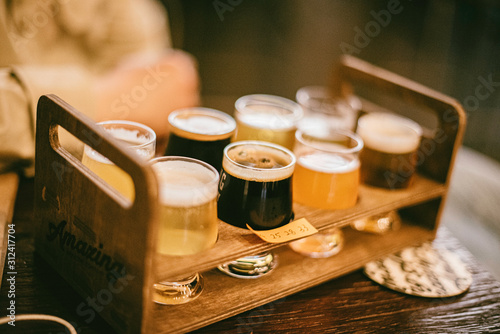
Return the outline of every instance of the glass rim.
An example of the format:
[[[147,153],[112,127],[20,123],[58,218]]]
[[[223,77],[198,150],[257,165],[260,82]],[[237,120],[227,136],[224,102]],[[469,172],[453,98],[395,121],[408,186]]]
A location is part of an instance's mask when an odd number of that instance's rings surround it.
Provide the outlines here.
[[[316,85],[310,85],[308,86],[304,86],[297,89],[295,96],[297,102],[301,105],[304,100],[309,100],[310,97],[315,98],[319,95],[321,95],[325,97],[325,99],[329,99],[333,101],[338,100],[331,94],[329,94],[329,90],[326,86]]]
[[[302,118],[304,113],[303,109],[300,104],[290,99],[283,97],[275,95],[265,94],[251,94],[240,97],[236,100],[235,105],[235,117],[238,118],[238,114],[244,114],[248,115],[250,110],[247,106],[251,104],[262,105],[274,106],[279,107],[289,112],[286,114],[281,114],[276,116],[283,117],[292,121],[295,122]]]
[[[124,120],[109,120],[96,123],[99,126],[111,124],[112,125],[120,125],[120,124],[138,127],[139,128],[145,131],[151,135],[151,138],[145,142],[140,144],[128,145],[127,147],[134,149],[140,149],[156,143],[156,134],[154,130],[148,126],[144,125],[144,124],[132,121]],[[111,134],[116,140],[122,142],[124,141],[115,137]],[[104,127],[102,128],[109,133]]]
[[[214,183],[218,184],[219,180],[219,172],[211,165],[201,160],[189,157],[181,156],[161,156],[150,159],[148,162],[149,165],[152,166],[157,163],[168,161],[183,161],[191,163],[195,163],[204,167],[210,171],[214,173],[214,178],[204,184],[204,186],[208,186]]]
[[[170,113],[168,117],[168,122],[172,128],[172,132],[184,137],[188,134],[193,134],[200,138],[197,139],[213,140],[229,138],[236,130],[236,122],[232,116],[222,111],[216,109],[204,107],[189,107],[187,108],[177,109]],[[201,115],[215,118],[221,120],[227,124],[227,130],[225,129],[220,131],[206,132],[192,131],[175,123],[177,117],[190,114]]]
[[[331,94],[327,86],[321,86],[315,85],[313,86],[304,86],[300,88],[296,91],[295,98],[298,104],[317,113],[327,114],[331,114],[339,108],[343,108],[347,111],[355,112],[355,108],[351,105],[347,99],[343,97],[336,97]],[[326,101],[325,105],[335,108],[335,110],[329,110],[320,108],[320,106],[315,106],[310,102],[314,100],[322,100]]]
[[[364,141],[360,136],[353,132],[349,130],[336,129],[330,128],[326,128],[328,131],[327,136],[319,136],[314,134],[314,133],[309,136],[313,139],[318,139],[318,141],[324,139],[325,142],[328,142],[328,136],[334,134],[338,134],[346,137],[355,142],[356,143],[355,147],[342,149],[342,148],[331,150],[320,146],[313,143],[307,142],[303,135],[308,135],[308,131],[313,131],[316,129],[325,129],[324,127],[318,126],[297,130],[295,134],[296,140],[302,144],[313,148],[320,151],[329,153],[350,154],[359,153],[363,149],[364,145]],[[319,131],[314,132],[319,134]]]
[[[280,145],[269,142],[264,141],[252,140],[245,140],[243,141],[237,141],[232,143],[228,145],[224,148],[224,158],[240,168],[252,170],[257,171],[262,171],[271,172],[276,171],[276,173],[281,172],[294,166],[296,162],[296,157],[294,153],[290,150]],[[243,145],[247,145],[262,146],[283,152],[291,158],[291,161],[287,165],[277,168],[271,168],[273,169],[255,167],[244,165],[237,162],[230,158],[228,155],[229,150],[237,146],[241,146]]]

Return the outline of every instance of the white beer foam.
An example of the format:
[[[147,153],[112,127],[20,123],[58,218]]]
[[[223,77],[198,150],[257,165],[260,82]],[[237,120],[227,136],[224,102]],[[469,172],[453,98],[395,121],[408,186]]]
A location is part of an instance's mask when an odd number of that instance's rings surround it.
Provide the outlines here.
[[[200,107],[192,107],[190,108],[180,109],[171,113],[168,119],[169,123],[174,127],[190,133],[195,133],[205,135],[227,134],[235,130],[236,124],[234,119],[229,115],[221,111],[215,109]]]
[[[231,126],[223,120],[208,116],[196,115],[189,118],[177,118],[174,122],[176,126],[184,130],[201,134],[222,133],[227,132],[232,130]]]
[[[130,147],[135,148],[135,152],[143,159],[148,160],[154,157],[154,152],[150,150],[146,147],[141,148],[137,147],[147,143],[151,141],[151,139],[144,135],[140,134],[138,130],[131,130],[117,127],[115,128],[105,128],[106,132],[110,133],[113,137],[121,141]],[[88,157],[101,163],[109,164],[113,164],[110,160],[88,146],[86,144],[84,149],[85,153]]]
[[[228,154],[234,162],[238,153],[253,156],[260,155],[272,159],[282,161],[288,163],[284,166],[279,168],[266,168],[252,167],[237,163],[232,162],[228,160],[227,156],[224,156],[223,165],[223,169],[230,174],[241,179],[252,181],[265,182],[282,180],[291,176],[294,169],[294,157],[292,154],[292,158],[286,153],[274,148],[252,144],[245,144],[247,145],[237,146],[228,152]]]
[[[217,178],[214,182],[214,172],[199,164],[193,162],[177,160],[155,162],[152,166],[159,183],[159,198],[161,204],[170,206],[181,207],[199,206],[213,200],[217,195]]]
[[[359,168],[360,164],[358,159],[349,159],[345,157],[338,155],[326,153],[313,153],[304,155],[298,158],[297,163],[306,168],[312,170],[324,173],[334,174],[338,174],[347,173],[355,170]]]
[[[400,154],[412,152],[416,150],[419,146],[422,133],[421,127],[415,122],[409,119],[403,117],[390,114],[377,113],[373,113],[362,116],[359,120],[357,132],[362,138],[366,147],[387,153]]]
[[[114,137],[119,140],[126,142],[127,144],[134,145],[134,146],[141,145],[146,143],[151,140],[146,136],[141,134],[140,134],[138,130],[132,130],[120,128],[107,128],[106,131],[108,132]]]
[[[267,128],[277,130],[292,129],[295,125],[295,116],[288,110],[272,105],[247,105],[244,113],[237,113],[237,119],[250,126],[257,128]]]

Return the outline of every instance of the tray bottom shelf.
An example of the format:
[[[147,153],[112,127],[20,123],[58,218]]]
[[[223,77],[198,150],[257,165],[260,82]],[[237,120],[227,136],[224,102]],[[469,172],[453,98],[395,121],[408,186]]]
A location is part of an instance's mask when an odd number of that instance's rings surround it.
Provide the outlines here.
[[[204,291],[198,299],[187,304],[170,306],[153,305],[151,318],[147,321],[152,324],[151,331],[157,333],[185,332],[197,329],[306,289],[361,268],[368,262],[397,251],[403,248],[433,239],[436,231],[427,229],[414,225],[403,223],[400,229],[383,235],[376,235],[354,231],[348,227],[344,228],[345,242],[343,250],[338,254],[332,257],[323,259],[312,259],[296,253],[285,245],[274,250],[279,259],[279,265],[272,274],[256,279],[241,279],[230,277],[215,269],[202,273],[206,280]]]

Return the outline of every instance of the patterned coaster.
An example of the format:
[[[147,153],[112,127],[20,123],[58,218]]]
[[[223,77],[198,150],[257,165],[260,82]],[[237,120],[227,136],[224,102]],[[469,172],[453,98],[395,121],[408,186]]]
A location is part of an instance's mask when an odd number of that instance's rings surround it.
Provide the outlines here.
[[[472,275],[463,262],[455,255],[447,250],[435,249],[431,243],[425,243],[420,246],[407,248],[397,253],[366,264],[364,271],[369,278],[382,285],[396,291],[411,295],[433,298],[438,298],[455,296],[467,291],[472,282]]]

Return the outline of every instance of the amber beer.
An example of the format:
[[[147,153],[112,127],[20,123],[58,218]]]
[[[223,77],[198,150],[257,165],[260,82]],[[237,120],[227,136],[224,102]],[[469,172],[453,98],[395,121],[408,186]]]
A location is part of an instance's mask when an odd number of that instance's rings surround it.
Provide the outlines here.
[[[295,152],[297,160],[294,176],[293,195],[296,202],[313,207],[332,210],[349,208],[355,205],[358,197],[360,163],[358,155],[364,145],[360,137],[349,131],[336,130],[332,128],[314,127],[296,132],[297,141]]]
[[[241,97],[235,103],[235,117],[237,124],[237,130],[235,136],[235,141],[248,140],[254,140],[271,142],[282,146],[288,149],[293,149],[295,138],[295,133],[298,122],[303,117],[303,111],[301,106],[291,100],[277,96],[261,94],[254,94]]]
[[[225,113],[214,109],[197,107],[178,110],[173,112],[169,116],[170,132],[167,147],[165,151],[165,155],[172,156],[185,156],[201,160],[206,162],[213,166],[219,172],[221,168],[224,148],[229,144],[232,136],[236,128],[236,123],[232,117]]]
[[[392,189],[405,188],[410,185],[416,168],[417,152],[419,146],[422,133],[421,127],[412,120],[392,114],[373,113],[362,116],[358,121],[358,127],[357,131],[364,141],[365,147],[360,156],[361,164],[361,178],[364,183],[374,186]]]
[[[243,141],[233,143],[227,146],[224,151],[223,168],[220,177],[218,207],[218,216],[222,221],[238,227],[245,228],[247,224],[254,229],[263,230],[275,228],[286,224],[293,218],[292,203],[292,175],[294,170],[295,160],[293,153],[283,147],[271,143],[255,141]]]

